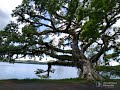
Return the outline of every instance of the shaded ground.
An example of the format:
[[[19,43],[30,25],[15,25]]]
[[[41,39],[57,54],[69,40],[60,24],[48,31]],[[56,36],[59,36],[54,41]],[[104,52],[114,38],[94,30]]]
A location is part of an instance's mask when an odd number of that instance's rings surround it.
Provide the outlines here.
[[[79,82],[74,82],[70,81],[72,82],[68,82],[60,81],[61,82],[57,81],[43,81],[45,80],[41,81],[31,81],[27,80],[29,81],[25,80],[26,81],[22,80],[23,81],[19,80],[21,81],[17,80],[3,80],[5,81],[0,81],[0,90],[120,90],[120,83],[112,82],[113,85],[111,85],[111,82],[106,83],[106,82],[103,82],[97,83],[97,87],[95,82],[89,83],[91,82],[81,82],[83,83]],[[102,84],[104,83],[104,85]]]

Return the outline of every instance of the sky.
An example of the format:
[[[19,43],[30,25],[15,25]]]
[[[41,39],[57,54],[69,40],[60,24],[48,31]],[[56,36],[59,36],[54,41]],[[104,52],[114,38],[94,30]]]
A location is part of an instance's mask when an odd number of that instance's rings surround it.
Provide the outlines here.
[[[8,24],[11,19],[12,21],[11,12],[12,14],[12,10],[14,10],[16,6],[20,5],[22,2],[22,0],[0,0],[0,31],[2,29]]]

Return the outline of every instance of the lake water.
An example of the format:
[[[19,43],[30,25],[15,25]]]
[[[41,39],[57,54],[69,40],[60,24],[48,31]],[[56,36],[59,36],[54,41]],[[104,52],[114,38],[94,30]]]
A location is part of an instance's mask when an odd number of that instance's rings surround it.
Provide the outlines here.
[[[39,69],[47,70],[48,66],[47,65],[33,64],[27,64],[19,63],[11,64],[13,63],[0,62],[0,79],[26,79],[39,78],[35,73],[36,70]],[[70,78],[74,78],[78,77],[77,72],[77,68],[73,67],[59,66],[52,66],[52,69],[55,69],[55,72],[54,73],[50,73],[50,78],[48,79],[61,79]]]
[[[36,70],[39,69],[47,70],[48,66],[47,65],[35,64],[27,64],[19,63],[11,64],[13,63],[0,62],[0,77],[1,81],[3,79],[34,79],[32,78],[40,79],[40,77],[38,77],[35,73]],[[52,66],[51,70],[52,69],[56,70],[55,71],[54,73],[50,73],[50,75],[49,79],[61,79],[70,78],[74,78],[78,77],[77,70],[78,72],[77,68],[73,67],[61,66]],[[120,79],[120,76],[116,75],[111,75],[110,72],[100,72],[101,75],[105,76],[107,76],[105,75],[110,76],[111,79]],[[46,75],[46,73],[42,73],[44,74],[40,74],[42,75]]]

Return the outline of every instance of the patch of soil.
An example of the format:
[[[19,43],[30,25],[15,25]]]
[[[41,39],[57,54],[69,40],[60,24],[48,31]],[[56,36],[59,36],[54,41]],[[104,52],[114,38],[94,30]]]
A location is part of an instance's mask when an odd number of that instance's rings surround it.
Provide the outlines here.
[[[33,81],[27,81],[11,80],[7,80],[3,81],[0,81],[0,90],[120,90],[120,83],[116,83],[115,85],[111,86],[107,85],[109,86],[105,85],[107,86],[103,85],[101,86],[98,82],[97,84],[95,83],[89,83],[91,82],[86,83],[82,83],[78,82],[80,83],[65,82],[53,82],[49,81],[47,82],[37,81],[31,82]]]

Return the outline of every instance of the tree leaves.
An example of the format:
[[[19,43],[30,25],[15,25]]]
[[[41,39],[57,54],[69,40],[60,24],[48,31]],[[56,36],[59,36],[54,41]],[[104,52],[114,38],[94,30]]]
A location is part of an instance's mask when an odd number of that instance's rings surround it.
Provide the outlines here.
[[[29,36],[34,35],[38,32],[37,31],[36,28],[32,25],[27,25],[23,27],[22,30],[23,35],[31,35]]]
[[[92,0],[91,5],[93,7],[97,10],[101,11],[102,12],[107,12],[111,10],[112,10],[112,8],[116,6],[116,0],[98,0],[100,1],[96,0]]]
[[[83,27],[83,31],[81,36],[86,39],[95,38],[99,37],[99,31],[98,30],[99,26],[97,25],[95,24],[97,23],[93,23],[95,22],[91,20],[91,21],[86,22]]]
[[[116,47],[112,45],[113,40],[116,44],[117,42],[115,41],[119,39],[119,32],[118,30],[114,31],[113,29],[114,34],[111,32],[112,30],[111,26],[119,19],[120,7],[119,3],[115,0],[23,0],[22,4],[17,7],[16,8],[13,12],[12,16],[16,18],[17,18],[17,23],[12,23],[8,24],[8,25],[4,31],[1,31],[0,36],[1,36],[0,41],[1,45],[4,44],[8,47],[12,44],[13,45],[18,44],[18,48],[21,44],[23,48],[24,46],[24,53],[28,52],[32,54],[38,55],[39,54],[45,54],[58,59],[61,59],[59,55],[62,51],[63,53],[61,54],[66,56],[66,58],[61,58],[65,60],[68,58],[73,55],[75,55],[68,51],[74,51],[72,47],[73,43],[77,46],[80,52],[81,53],[77,54],[85,57],[88,56],[84,53],[86,52],[90,52],[89,49],[93,49],[93,53],[90,55],[89,59],[96,59],[93,61],[99,60],[100,57],[106,52],[112,49],[116,49]],[[66,35],[67,38],[61,37],[61,40],[56,41],[60,44],[54,46],[54,48],[52,44],[54,40],[60,37],[60,35],[62,36]],[[22,28],[22,32],[21,34],[18,30],[18,24],[24,24],[26,25]],[[107,47],[103,42],[105,41],[105,37],[106,38]],[[66,44],[66,42],[68,42],[72,43],[72,44]],[[65,49],[69,52],[65,53],[64,52],[67,52],[63,49]],[[108,57],[112,58],[112,55]],[[119,51],[117,50],[118,51],[113,51],[115,52]],[[96,48],[99,47],[99,49]]]

